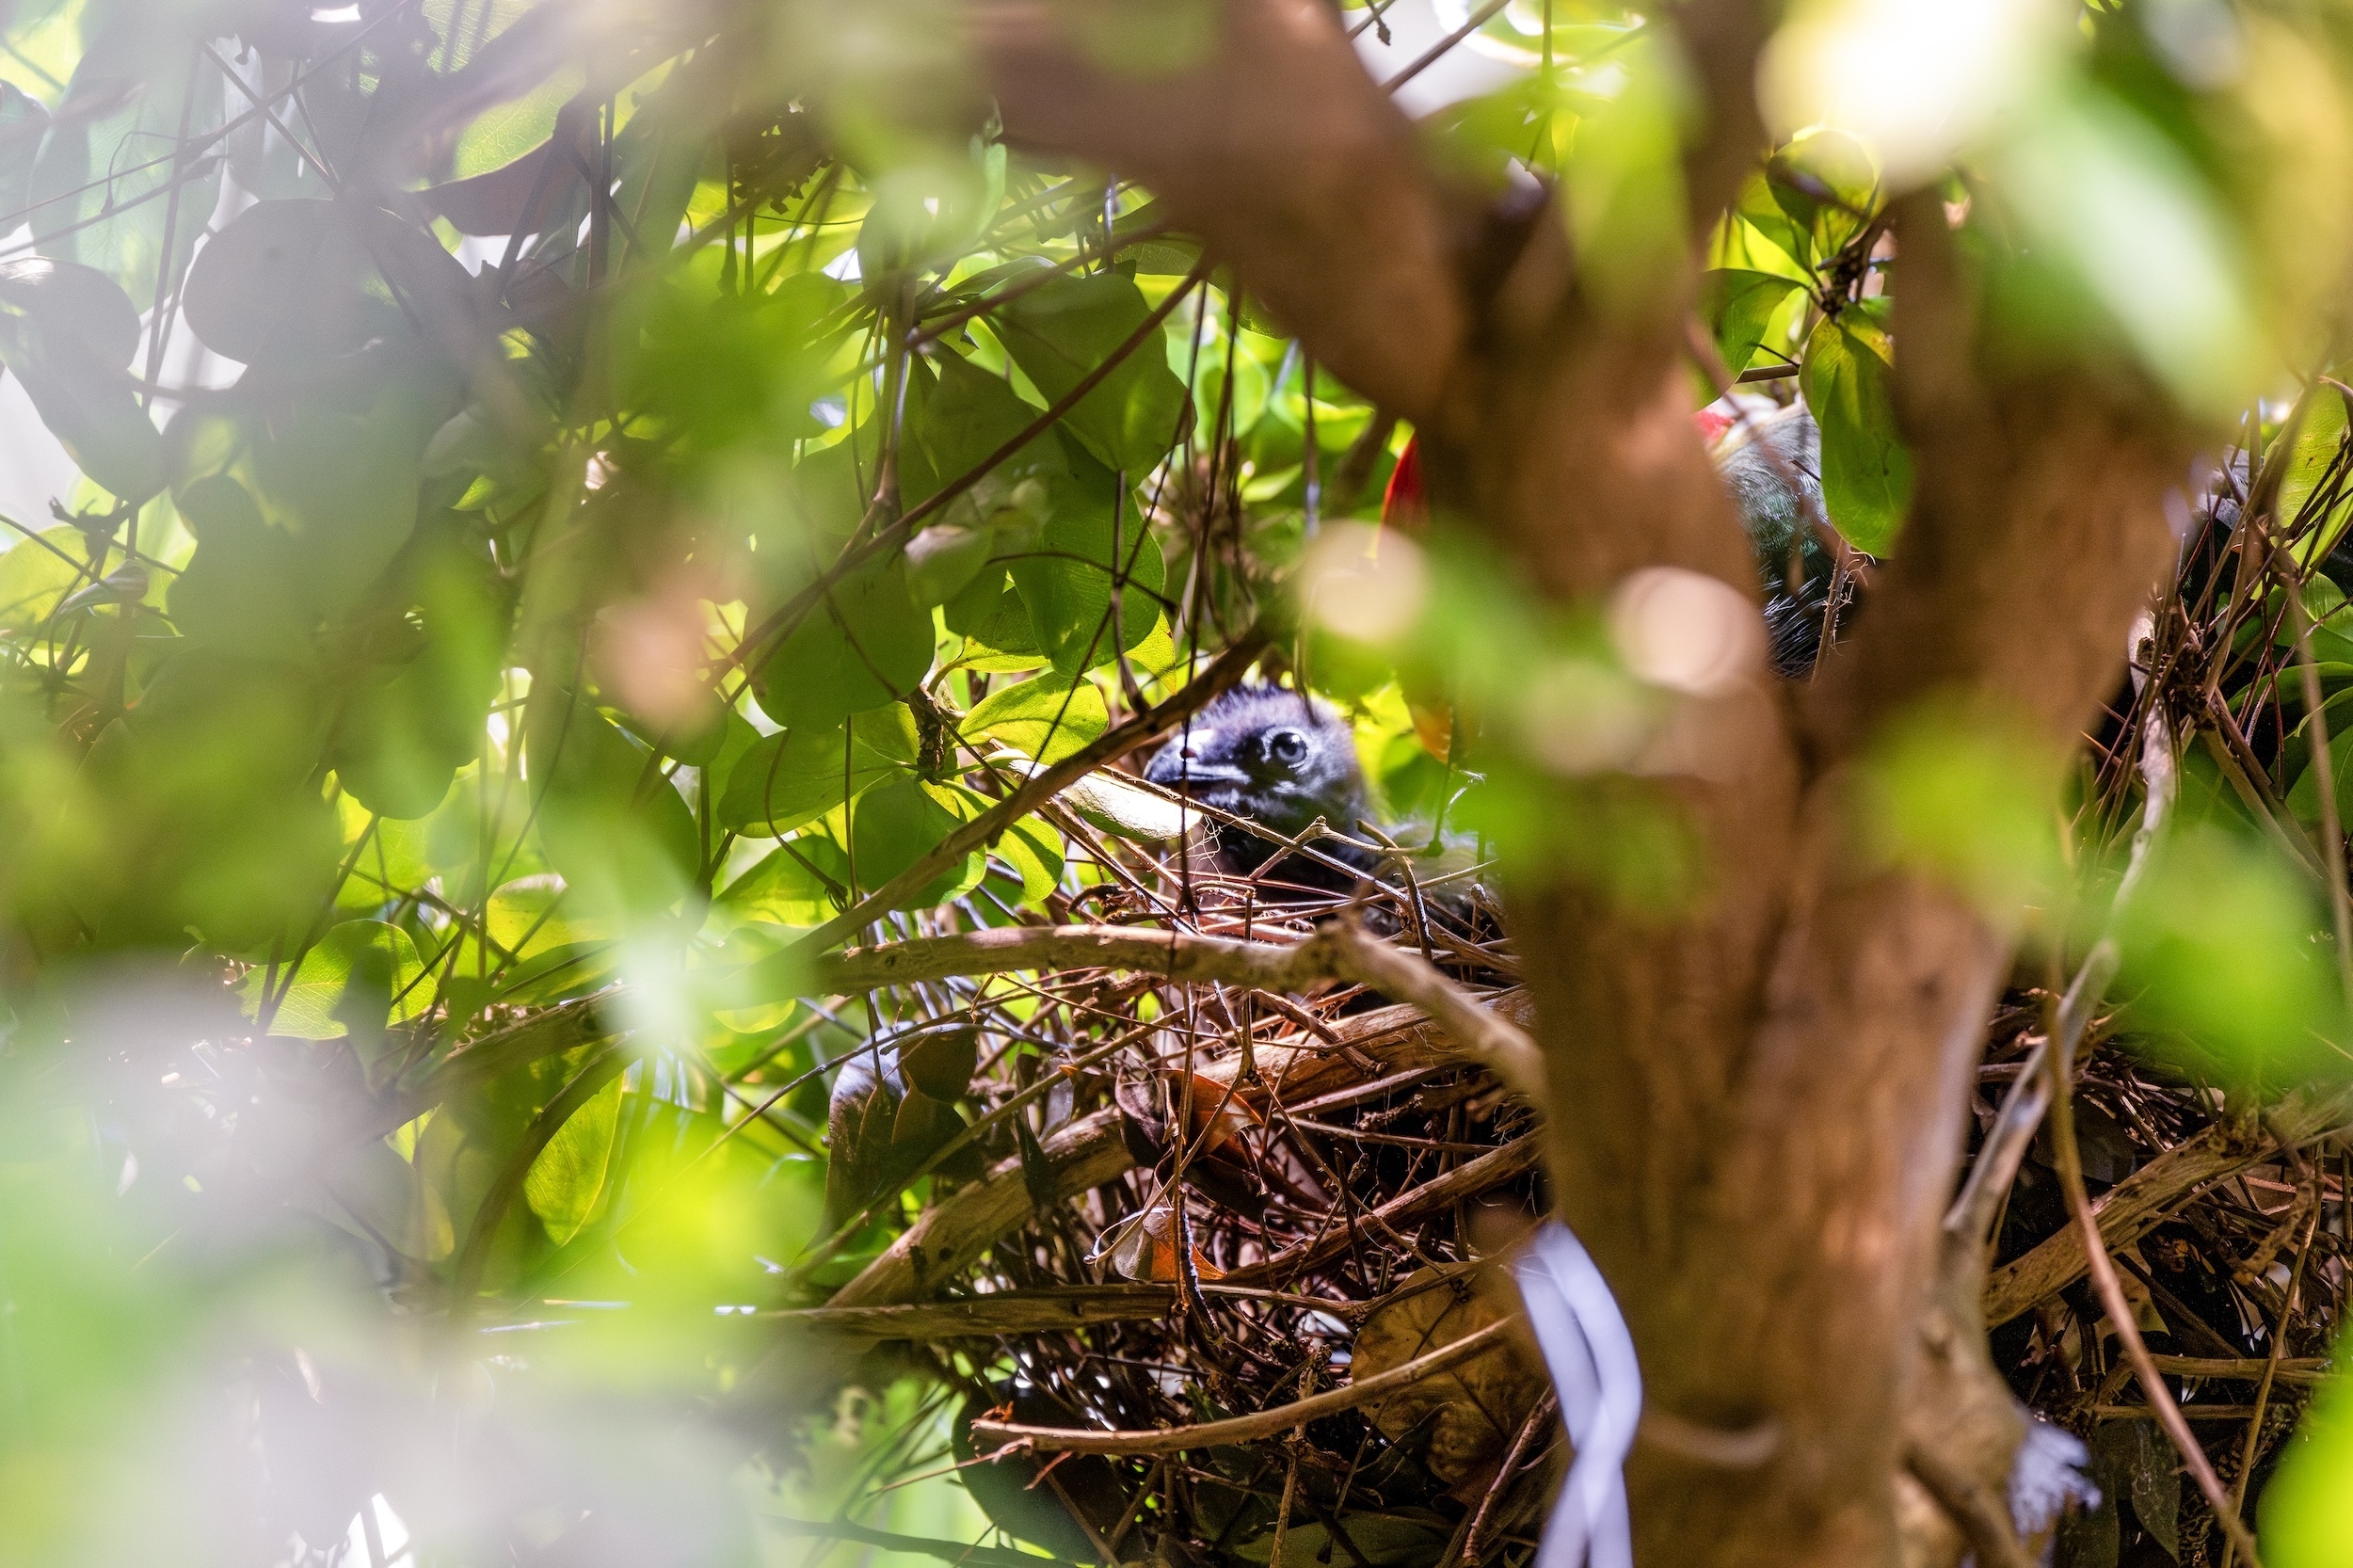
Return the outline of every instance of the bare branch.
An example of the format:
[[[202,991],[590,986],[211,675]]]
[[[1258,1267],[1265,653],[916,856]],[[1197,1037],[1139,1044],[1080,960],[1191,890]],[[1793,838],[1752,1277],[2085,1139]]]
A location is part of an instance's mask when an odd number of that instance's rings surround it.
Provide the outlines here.
[[[1979,1563],[1997,1568],[2032,1568],[2033,1560],[2018,1539],[2005,1501],[1941,1456],[1921,1447],[1911,1447],[1904,1452],[1905,1466],[1961,1528]]]
[[[1018,1443],[1032,1450],[1103,1454],[1168,1453],[1267,1438],[1297,1425],[1355,1408],[1412,1386],[1427,1377],[1511,1346],[1513,1334],[1526,1332],[1517,1317],[1498,1320],[1393,1368],[1328,1391],[1246,1416],[1185,1427],[1127,1432],[1103,1432],[1032,1426],[976,1419],[971,1428],[975,1447],[987,1442]]]
[[[2111,1253],[2128,1246],[2160,1224],[2201,1188],[2276,1156],[2281,1143],[2300,1144],[2353,1123],[2353,1093],[2323,1094],[2303,1090],[2265,1112],[2262,1122],[2268,1137],[2223,1122],[2161,1154],[2111,1188],[2090,1207],[2105,1248]],[[2071,1225],[1992,1274],[1984,1300],[1988,1325],[1998,1326],[2082,1277],[2089,1267],[2082,1233]]]
[[[1157,974],[1174,982],[1220,982],[1274,992],[1299,992],[1325,980],[1348,980],[1418,1007],[1452,1038],[1461,1055],[1482,1064],[1541,1106],[1545,1091],[1543,1061],[1533,1042],[1514,1022],[1475,999],[1418,956],[1387,945],[1347,923],[1332,922],[1304,942],[1277,943],[1114,926],[1009,927],[856,949],[817,962],[808,984],[822,994],[846,994],[949,977],[1035,969],[1115,968]]]

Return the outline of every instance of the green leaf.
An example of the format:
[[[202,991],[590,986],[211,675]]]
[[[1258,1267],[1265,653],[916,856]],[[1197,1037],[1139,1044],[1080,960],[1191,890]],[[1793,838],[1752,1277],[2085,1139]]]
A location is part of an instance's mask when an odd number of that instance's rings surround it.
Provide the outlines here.
[[[292,539],[265,523],[250,494],[237,481],[221,473],[195,480],[177,500],[180,515],[199,539],[195,554],[167,590],[166,611],[184,635],[225,651],[293,659],[306,656],[316,614],[311,609],[299,554]]]
[[[901,477],[904,500],[910,505],[923,502],[947,484],[964,477],[1036,420],[1039,411],[1021,399],[1002,376],[990,374],[958,356],[942,353],[934,370],[920,360],[908,382],[907,432],[910,439],[903,447]],[[1051,433],[1042,431],[988,476],[1006,494],[1023,479],[1066,469]]]
[[[2281,452],[2277,440],[2265,456],[2265,464],[2281,460],[2287,464],[2275,509],[2284,526],[2310,526],[2296,553],[2306,566],[2326,556],[2343,536],[2348,516],[2353,514],[2345,500],[2353,486],[2341,479],[2326,516],[2307,519],[2306,512],[2344,444],[2348,427],[2348,401],[2335,387],[2316,383],[2309,396],[2292,451]]]
[[[714,903],[718,912],[740,920],[760,920],[782,926],[804,928],[819,926],[839,911],[835,891],[847,889],[849,868],[846,855],[830,840],[811,832],[793,839],[756,863],[728,886]]]
[[[136,310],[114,280],[88,267],[30,256],[0,264],[0,360],[20,377],[42,422],[91,480],[123,501],[140,504],[162,488],[167,478],[164,439],[137,402],[123,368],[136,349],[140,334]]]
[[[249,364],[276,363],[349,352],[400,321],[396,307],[369,294],[365,286],[375,270],[361,232],[334,201],[298,199],[264,201],[244,210],[213,239],[191,266],[184,286],[184,309],[189,328],[216,354]]]
[[[47,110],[12,83],[0,82],[0,213],[17,214],[26,207],[39,148],[51,120]]]
[[[56,340],[60,350],[68,342],[79,344],[98,366],[119,370],[130,363],[143,336],[137,308],[119,285],[104,274],[88,266],[35,256],[0,262],[0,311],[37,327]]]
[[[288,984],[281,971],[276,982],[284,988],[281,1000],[266,1021],[269,1033],[316,1041],[352,1034],[355,1022],[364,1033],[420,1016],[431,1006],[434,993],[410,936],[400,928],[379,920],[357,920],[333,924],[301,960]],[[248,1013],[256,1016],[265,1000],[269,968],[261,966],[248,973],[240,991]]]
[[[943,620],[949,631],[967,639],[958,662],[960,665],[988,672],[1021,671],[1038,668],[1048,662],[1037,644],[1034,628],[1025,603],[1001,566],[985,567],[968,585],[943,606]]]
[[[581,93],[585,78],[584,68],[574,64],[562,70],[513,101],[492,105],[469,120],[457,142],[453,164],[453,177],[466,178],[494,169],[515,161],[550,138],[564,104]]]
[[[525,1195],[531,1210],[539,1217],[551,1240],[559,1246],[570,1240],[588,1221],[602,1192],[617,1131],[625,1077],[616,1076],[564,1123],[534,1160],[525,1177]]]
[[[1041,820],[1031,816],[1015,823],[999,840],[995,851],[1022,878],[1021,902],[1030,906],[1039,906],[1060,883],[1066,856],[1066,847],[1059,831]]]
[[[2274,1480],[2261,1491],[2259,1525],[2265,1558],[2289,1568],[2338,1568],[2345,1560],[2345,1544],[2353,1538],[2353,1370],[2341,1366],[2324,1382],[2295,1439],[2284,1446]]]
[[[1736,376],[1749,367],[1776,312],[1790,295],[1803,286],[1796,280],[1761,272],[1727,269],[1707,272],[1703,276],[1698,306],[1702,318],[1707,322],[1728,371]]]
[[[852,573],[830,586],[762,665],[754,685],[755,698],[773,720],[789,728],[827,728],[855,713],[901,698],[929,674],[936,642],[932,616],[909,598],[903,563],[896,559]]]
[[[101,732],[80,770],[86,807],[107,825],[104,835],[72,846],[56,888],[108,943],[184,942],[189,926],[231,951],[298,939],[329,896],[343,835],[315,778],[328,717],[312,671],[299,664],[237,658],[199,647],[184,647],[160,665],[134,710]]]
[[[1108,728],[1108,714],[1101,694],[1089,681],[1048,675],[1028,680],[991,694],[972,710],[960,727],[967,735],[987,735],[1047,763],[1057,761],[1091,743]]]
[[[841,805],[875,783],[906,772],[918,752],[911,716],[904,706],[894,705],[850,717],[842,728],[798,728],[760,739],[730,767],[714,814],[721,824],[754,836],[779,837]]]
[[[646,101],[615,138],[613,157],[619,183],[614,200],[624,222],[613,225],[613,244],[629,247],[623,262],[641,266],[670,253],[702,170],[715,151],[704,121],[699,81],[676,74]]]
[[[1007,303],[991,319],[1009,354],[1048,399],[1058,402],[1143,326],[1151,312],[1132,279],[1106,273],[1062,279]],[[1148,341],[1140,345],[1074,408],[1064,423],[1105,466],[1139,478],[1159,462],[1181,434],[1188,405],[1184,384],[1170,368],[1161,344]]]
[[[1805,346],[1801,380],[1807,404],[1820,429],[1824,501],[1831,521],[1855,549],[1884,556],[1901,526],[1913,484],[1912,459],[1897,432],[1890,388],[1891,356],[1889,341],[1865,301],[1817,324]]]
[[[1165,565],[1157,543],[1131,506],[1117,504],[1113,477],[1090,465],[1055,489],[1053,516],[1035,552],[1010,561],[1010,571],[1027,609],[1037,646],[1048,653],[1053,666],[1067,676],[1105,664],[1148,639],[1161,611],[1160,597],[1165,586]],[[1115,624],[1112,609],[1113,581],[1125,582]]]
[[[409,554],[406,599],[423,633],[423,646],[392,668],[368,672],[346,702],[329,759],[345,788],[371,809],[389,818],[416,818],[430,814],[448,793],[456,771],[481,750],[486,714],[499,689],[504,661],[509,610],[498,573],[486,550],[448,529],[439,529]]]
[[[1750,226],[1801,270],[1811,269],[1816,260],[1810,232],[1792,220],[1784,209],[1764,172],[1753,173],[1743,184],[1736,207],[1737,217]]]
[[[1801,235],[1808,264],[1817,265],[1834,255],[1862,231],[1879,203],[1879,172],[1871,151],[1852,134],[1835,129],[1819,129],[1801,134],[1768,160],[1766,177],[1774,202]]]
[[[824,428],[809,412],[809,403],[828,386],[827,362],[841,340],[840,331],[824,329],[849,294],[845,286],[821,274],[797,274],[767,293],[712,297],[678,280],[648,279],[629,299],[616,371],[629,400],[698,447],[719,449],[740,440],[818,437]],[[816,533],[844,537],[865,505],[845,441],[804,456],[795,475],[794,495]]]
[[[698,879],[701,861],[700,836],[692,813],[672,784],[653,766],[650,751],[553,680],[535,681],[525,711],[526,760],[537,808],[539,834],[550,862],[596,911],[645,918],[675,904]]]
[[[564,950],[611,942],[620,934],[615,922],[583,907],[578,898],[568,899],[561,878],[551,875],[535,875],[508,881],[492,893],[486,905],[485,926],[492,941],[517,958],[529,959]]]
[[[85,563],[85,538],[78,528],[61,524],[18,541],[0,555],[0,632],[28,633],[42,626],[63,599],[91,580]]]
[[[329,618],[343,616],[397,557],[413,531],[417,518],[421,437],[381,408],[371,419],[349,415],[317,404],[301,405],[284,424],[256,444],[251,456],[264,519],[295,540],[308,599]]]
[[[858,888],[868,891],[879,888],[934,849],[968,818],[946,803],[958,798],[952,792],[907,777],[887,783],[859,797],[853,813],[852,846]],[[893,907],[915,908],[937,904],[978,881],[984,858],[976,852],[948,868],[925,887],[908,895]]]
[[[218,70],[188,71],[187,33],[131,7],[112,8],[110,19],[76,66],[65,100],[88,110],[58,117],[52,121],[35,165],[27,201],[36,243],[42,251],[94,267],[119,282],[134,299],[153,300],[163,264],[166,229],[171,230],[171,267],[176,273],[202,236],[219,192],[221,159],[216,149],[198,150],[221,122],[225,83]],[[184,135],[194,143],[188,156],[170,155]],[[180,186],[175,216],[172,189]]]

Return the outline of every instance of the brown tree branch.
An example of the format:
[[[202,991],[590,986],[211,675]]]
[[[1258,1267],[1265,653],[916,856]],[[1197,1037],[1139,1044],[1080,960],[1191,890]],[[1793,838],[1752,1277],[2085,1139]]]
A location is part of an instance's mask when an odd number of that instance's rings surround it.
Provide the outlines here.
[[[1145,62],[1140,7],[1056,7],[1031,0],[968,0],[966,29],[987,63],[1011,139],[1080,155],[1144,182],[1180,225],[1199,233],[1313,349],[1320,363],[1375,402],[1417,421],[1434,408],[1467,337],[1470,317],[1456,281],[1451,257],[1469,232],[1472,204],[1448,195],[1418,152],[1411,124],[1368,75],[1329,7],[1317,0],[1212,0],[1201,8],[1216,17],[1203,52],[1172,61]]]
[[[1221,982],[1273,992],[1298,992],[1331,978],[1351,981],[1419,1008],[1455,1042],[1461,1055],[1486,1065],[1514,1089],[1544,1104],[1543,1060],[1532,1040],[1511,1019],[1476,1000],[1423,960],[1341,922],[1331,922],[1304,942],[1277,943],[1114,926],[1008,927],[855,949],[817,961],[808,982],[816,994],[846,994],[943,978],[1033,969],[1112,968],[1154,973],[1173,982]]]
[[[1417,1384],[1423,1379],[1484,1355],[1510,1349],[1514,1336],[1526,1332],[1516,1316],[1492,1323],[1401,1365],[1342,1386],[1245,1416],[1183,1427],[1128,1432],[1048,1428],[981,1419],[971,1425],[974,1443],[1020,1443],[1029,1450],[1103,1454],[1168,1453],[1259,1440],[1301,1424],[1364,1405]]]
[[[2221,1122],[2158,1156],[2103,1193],[2090,1207],[2108,1252],[2123,1249],[2154,1228],[2202,1188],[2276,1156],[2282,1141],[2299,1144],[2353,1123],[2353,1094],[2298,1091],[2265,1113],[2261,1130]],[[2049,1238],[2020,1257],[1992,1272],[1984,1299],[1987,1321],[1997,1327],[2082,1277],[2089,1265],[2081,1232],[2073,1225]]]
[[[2025,720],[2055,745],[2070,746],[2121,676],[2126,632],[2158,580],[2172,546],[2162,500],[2185,470],[2185,434],[2156,395],[2118,376],[2056,369],[1997,376],[1989,371],[1977,280],[1962,264],[1939,192],[1929,189],[1898,201],[1895,223],[1903,266],[1895,378],[1898,416],[1915,462],[1913,502],[1900,540],[1850,646],[1832,657],[1809,704],[1812,732],[1826,760],[1849,754],[1891,717],[1934,694],[1964,694],[1977,712]]]

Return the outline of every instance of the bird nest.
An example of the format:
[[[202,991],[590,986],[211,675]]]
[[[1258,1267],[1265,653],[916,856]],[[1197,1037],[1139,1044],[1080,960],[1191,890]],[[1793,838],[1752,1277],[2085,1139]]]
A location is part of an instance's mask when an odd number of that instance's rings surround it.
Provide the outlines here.
[[[1439,898],[1396,856],[1344,895],[1284,894],[1116,842],[1065,811],[1057,823],[1100,872],[1084,893],[1048,901],[1054,925],[1088,922],[1170,943],[1165,964],[1075,952],[1014,972],[917,980],[874,992],[867,1070],[839,1074],[831,1105],[834,1239],[800,1272],[802,1328],[869,1349],[854,1378],[928,1377],[940,1451],[901,1447],[893,1474],[951,1466],[1003,1535],[1073,1561],[1523,1567],[1566,1452],[1553,1399],[1494,1262],[1545,1208],[1535,1111],[1424,1014],[1337,978],[1299,992],[1186,974],[1176,944],[1193,938],[1306,946],[1336,914],[1433,960],[1491,1009],[1525,1022],[1516,959],[1475,883]],[[2278,1091],[2201,1072],[2193,1050],[2153,1048],[2126,1009],[2091,1017],[2074,1064],[2074,1144],[2137,1331],[2222,1485],[2251,1508],[2319,1372],[2345,1304],[2353,1104],[2337,1090]],[[2016,981],[1993,1018],[1963,1179],[1991,1244],[1980,1289],[1996,1367],[2024,1404],[2085,1440],[2099,1500],[2057,1526],[2061,1565],[2218,1561],[2223,1538],[2136,1379],[2063,1199],[2054,1133],[2021,1112],[2068,976],[2057,967]],[[2121,844],[2142,810],[2141,743],[2154,715],[2177,753],[2201,745],[2280,833],[2310,835],[2282,810],[2297,763],[2292,647],[2239,629],[2249,613],[2283,623],[2280,597],[2213,591],[2230,520],[2209,517],[2084,770],[2077,831],[2089,844]],[[900,921],[901,937],[1009,929],[1010,912],[965,902]],[[876,1221],[863,1194],[907,1187],[910,1171],[932,1184]]]
[[[905,985],[874,1022],[882,1079],[837,1074],[831,1155],[838,1176],[859,1150],[871,1165],[835,1196],[845,1253],[808,1275],[803,1327],[870,1350],[853,1382],[920,1374],[947,1428],[944,1449],[909,1447],[879,1480],[949,1466],[1004,1535],[1070,1561],[1390,1565],[1526,1562],[1567,1451],[1539,1359],[1511,1323],[1517,1302],[1492,1264],[1545,1208],[1535,1112],[1421,1014],[1339,981],[1294,997],[1236,984],[1170,981],[1112,962]],[[2093,1018],[2075,1086],[2077,1140],[2095,1201],[2136,1215],[2110,1236],[2139,1327],[2227,1485],[2245,1476],[2253,1497],[2318,1375],[2345,1283],[2346,1160],[2314,1143],[2353,1119],[2335,1098],[2307,1094],[2257,1119],[2103,1016]],[[1983,1291],[1997,1366],[2027,1406],[2087,1440],[2100,1503],[2060,1524],[2059,1562],[2107,1568],[2133,1547],[2193,1565],[2219,1559],[2213,1520],[2136,1387],[2061,1199],[2049,1133],[2005,1154],[1996,1129],[2044,1034],[2047,989],[2019,984],[1998,1010],[1976,1102],[1977,1154],[2003,1166],[1996,1244]],[[1092,839],[1128,875],[1085,913],[1134,932],[1303,945],[1336,913],[1427,950],[1493,1009],[1526,1022],[1515,962],[1481,895],[1441,903],[1394,881],[1330,901],[1278,902]],[[932,1176],[928,1198],[857,1232],[860,1182],[899,1190],[910,1168]]]
[[[1529,1541],[1561,1447],[1533,1348],[1513,1344],[1462,1360],[1465,1336],[1497,1339],[1513,1304],[1481,1265],[1544,1210],[1535,1112],[1419,1013],[1337,980],[1291,995],[1225,983],[1176,982],[1108,964],[913,984],[897,993],[906,1016],[877,1023],[870,1066],[838,1073],[831,1102],[830,1209],[843,1235],[865,1196],[929,1167],[933,1200],[844,1281],[838,1265],[802,1320],[820,1332],[884,1342],[868,1381],[915,1365],[953,1405],[952,1453],[969,1493],[1006,1534],[1072,1560],[1401,1563],[1479,1559]],[[1419,950],[1510,1016],[1522,1008],[1494,911],[1475,887],[1424,888],[1406,870],[1345,896],[1262,898],[1247,882],[1112,846],[1075,819],[1064,825],[1116,870],[1082,907],[1054,917],[1272,948],[1306,942],[1336,914]],[[1028,1440],[1020,1427],[1097,1433],[1083,1454]],[[936,1116],[960,1097],[970,1131],[942,1144]],[[1372,1377],[1395,1370],[1386,1398],[1363,1398]]]

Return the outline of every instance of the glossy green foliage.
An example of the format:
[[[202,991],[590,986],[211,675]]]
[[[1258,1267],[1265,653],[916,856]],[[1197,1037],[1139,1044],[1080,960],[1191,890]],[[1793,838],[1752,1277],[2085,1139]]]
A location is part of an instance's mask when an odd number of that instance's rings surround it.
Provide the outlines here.
[[[1884,555],[1894,543],[1911,499],[1913,465],[1896,424],[1892,389],[1892,344],[1880,312],[1865,301],[1834,320],[1825,315],[1809,335],[1800,381],[1820,429],[1823,498],[1832,522],[1854,548]]]
[[[856,1107],[857,1170],[826,1158],[845,1061],[968,993],[806,996],[818,949],[1047,920],[1111,919],[1193,815],[1115,770],[1006,808],[1025,780],[1174,693],[1248,628],[1271,632],[1264,665],[1343,698],[1390,817],[1482,830],[1506,857],[1672,914],[1706,891],[1697,848],[1638,788],[1671,697],[1628,664],[1600,605],[1544,605],[1442,518],[1391,635],[1290,619],[1331,541],[1373,519],[1411,433],[1340,381],[1145,189],[1022,150],[947,0],[652,7],[455,0],[338,8],[273,0],[26,0],[0,21],[0,364],[76,483],[24,502],[0,552],[0,1560],[54,1563],[404,1557],[361,1528],[377,1493],[418,1541],[410,1560],[755,1561],[737,1487],[781,1381],[761,1308],[806,1304],[891,1244],[970,1107],[945,1080]],[[1899,558],[1916,478],[1896,413],[1908,369],[1890,203],[1944,181],[1950,236],[2003,371],[2088,364],[2101,386],[2158,385],[2195,415],[2245,407],[2285,465],[2278,512],[2298,562],[2324,561],[2347,518],[2345,395],[2317,380],[2285,437],[2265,355],[2313,341],[2353,189],[2333,44],[2245,8],[2246,86],[2198,86],[2170,64],[2154,7],[2100,5],[1925,174],[1829,118],[1785,125],[1722,214],[1688,211],[1697,90],[1662,18],[1519,4],[1484,15],[1465,45],[1520,73],[1423,121],[1449,182],[1509,216],[1537,172],[1581,281],[1577,331],[1701,322],[1725,364],[1817,419],[1827,521],[1858,551]],[[2199,1069],[2275,1085],[2318,1071],[2304,1043],[2342,1023],[2313,889],[2282,875],[2213,779],[2192,778],[2195,811],[2123,928],[2131,1020]],[[2057,855],[2045,803],[2009,788],[2041,761],[1936,713],[1873,754],[1858,828],[1893,869],[1953,888],[2004,929],[2065,926],[2070,889],[2105,862]],[[1087,57],[1160,81],[1216,45],[1213,5],[1061,7]],[[772,1452],[809,1519],[833,1515],[881,1442],[821,1425],[809,1453]],[[2327,595],[2307,598],[2342,794],[2353,790],[2353,631]],[[2344,1461],[2323,1435],[2276,1505],[2282,1542],[2327,1542]],[[988,1524],[946,1480],[858,1516],[961,1548]],[[2281,683],[2285,815],[2318,823],[2310,714]],[[1386,1560],[1441,1555],[1449,1533],[1416,1516],[1338,1539]],[[880,1396],[913,1442],[947,1439],[900,1388]],[[425,1432],[394,1480],[374,1467],[383,1432]],[[1330,1557],[1335,1537],[1295,1519],[1288,1555]],[[1336,259],[1336,291],[1381,275],[1380,254]],[[971,1147],[942,1185],[1025,1146]]]

